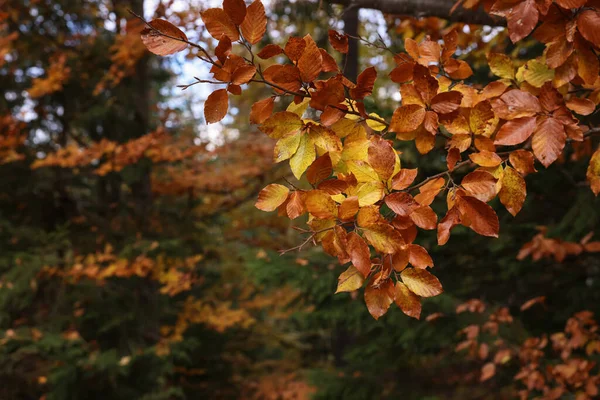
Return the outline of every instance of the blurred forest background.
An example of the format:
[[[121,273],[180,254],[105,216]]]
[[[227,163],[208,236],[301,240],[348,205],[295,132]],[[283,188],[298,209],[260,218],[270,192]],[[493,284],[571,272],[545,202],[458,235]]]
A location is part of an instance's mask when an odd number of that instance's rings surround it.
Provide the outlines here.
[[[177,86],[207,73],[181,56],[161,58],[149,54],[140,41],[141,22],[131,18],[128,8],[149,18],[164,17],[186,32],[191,40],[214,44],[199,21],[199,12],[210,3],[191,0],[1,0],[0,5],[0,307],[0,400],[124,399],[487,399],[512,398],[533,376],[523,373],[523,349],[538,349],[540,365],[569,365],[551,346],[539,346],[540,342],[578,337],[572,351],[591,362],[566,372],[562,385],[593,396],[598,380],[594,362],[600,349],[592,314],[600,303],[600,258],[597,253],[579,253],[581,240],[599,239],[600,202],[583,182],[586,168],[573,145],[568,157],[527,181],[530,197],[516,219],[500,208],[501,238],[491,240],[459,227],[446,247],[437,247],[434,233],[419,240],[431,253],[446,293],[425,301],[421,320],[410,319],[396,308],[376,322],[355,293],[333,295],[342,266],[318,247],[279,256],[278,250],[294,247],[303,238],[286,219],[253,208],[257,193],[267,183],[292,179],[287,169],[272,164],[273,142],[247,122],[250,105],[270,94],[266,88],[254,88],[233,99],[225,123],[207,127],[199,113],[207,92],[199,84],[182,92]],[[461,55],[476,71],[470,83],[485,85],[491,78],[484,54],[493,51],[508,54],[517,61],[541,54],[543,48],[528,40],[512,46],[503,28],[460,24],[433,18],[416,19],[354,9],[315,0],[265,1],[269,21],[264,43],[284,44],[288,37],[310,33],[321,47],[328,47],[327,30],[333,28],[360,35],[371,43],[353,41],[347,60],[339,60],[352,80],[366,65],[391,70],[393,59],[382,47],[401,52],[404,37],[437,39],[451,28],[461,29]],[[390,116],[398,101],[397,86],[381,74],[368,108],[382,116]],[[400,148],[405,163],[431,174],[444,169],[445,159],[434,151],[422,158],[410,143]]]

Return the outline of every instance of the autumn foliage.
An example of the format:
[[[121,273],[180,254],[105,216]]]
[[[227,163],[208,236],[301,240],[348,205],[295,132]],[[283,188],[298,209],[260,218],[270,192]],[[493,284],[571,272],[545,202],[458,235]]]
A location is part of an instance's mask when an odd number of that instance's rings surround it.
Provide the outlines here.
[[[348,51],[349,36],[330,29],[329,41],[335,53],[319,47],[310,35],[289,38],[285,46],[259,45],[268,21],[261,0],[256,0],[247,7],[242,0],[230,0],[201,14],[207,30],[218,43],[212,55],[205,45],[188,42],[184,33],[164,20],[152,20],[141,34],[148,50],[160,55],[170,54],[190,46],[197,56],[211,66],[212,82],[223,87],[212,92],[205,104],[206,123],[218,122],[227,115],[229,97],[243,94],[245,84],[269,86],[274,94],[253,104],[249,120],[276,142],[273,162],[288,162],[295,179],[306,181],[310,188],[273,183],[261,190],[255,207],[294,219],[308,214],[308,236],[298,249],[313,241],[343,264],[351,264],[339,277],[337,292],[354,291],[364,286],[364,297],[368,310],[376,320],[386,313],[394,301],[407,316],[420,318],[421,298],[441,294],[442,283],[429,271],[435,264],[425,248],[416,243],[419,230],[437,230],[438,245],[447,244],[453,228],[460,224],[483,236],[497,237],[500,233],[499,219],[489,203],[496,198],[514,216],[520,212],[528,194],[524,177],[559,161],[567,144],[584,142],[600,130],[584,123],[600,101],[599,48],[600,5],[592,1],[486,1],[481,5],[489,14],[506,19],[510,40],[515,43],[531,36],[545,45],[544,54],[517,67],[506,54],[488,53],[487,60],[492,73],[498,78],[483,87],[467,83],[473,72],[468,63],[455,57],[461,33],[449,30],[440,41],[426,37],[419,42],[407,37],[404,43],[405,52],[392,54],[396,67],[386,72],[368,66],[354,82],[345,77],[336,58]],[[418,170],[405,165],[393,144],[397,141],[412,141],[423,156],[439,145],[446,150],[447,170],[431,176],[422,176]],[[401,101],[389,120],[370,112],[364,101],[372,93],[378,75],[387,74],[399,87]],[[586,175],[594,195],[600,193],[600,149],[592,155]],[[439,215],[430,207],[436,196],[446,196],[447,210]],[[470,169],[460,182],[454,180],[453,171]],[[455,7],[478,8],[479,2],[458,2]]]

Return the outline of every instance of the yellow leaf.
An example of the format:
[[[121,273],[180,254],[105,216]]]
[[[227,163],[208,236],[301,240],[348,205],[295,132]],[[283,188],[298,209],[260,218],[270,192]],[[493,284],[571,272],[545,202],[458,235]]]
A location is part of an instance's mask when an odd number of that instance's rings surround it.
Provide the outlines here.
[[[300,179],[302,175],[315,159],[316,158],[316,154],[313,142],[310,139],[308,135],[301,135],[300,143],[296,152],[290,160],[290,167],[294,175],[298,179]]]
[[[548,68],[545,62],[541,62],[540,60],[535,59],[530,61],[526,64],[526,68],[523,73],[523,77],[525,81],[534,86],[539,88],[543,86],[545,82],[553,81],[554,75],[554,70]]]
[[[288,106],[286,109],[287,112],[290,112],[302,117],[308,107],[310,101],[310,97],[305,97],[300,103],[296,104],[296,103],[292,101]]]
[[[363,286],[364,279],[363,275],[352,265],[338,277],[338,283],[337,288],[335,293],[347,292],[351,292],[356,290]]]
[[[368,126],[372,129],[376,131],[383,131],[386,127],[386,125],[382,123],[372,119],[367,119],[366,122]],[[379,115],[375,113],[372,113],[368,116],[378,119],[382,119]]]
[[[384,186],[382,182],[366,182],[360,185],[356,194],[358,196],[359,206],[361,207],[375,204],[383,197],[384,193]]]
[[[299,146],[302,135],[298,134],[294,134],[281,138],[276,144],[274,150],[274,162],[280,162],[290,158],[295,154]]]
[[[258,199],[255,205],[258,209],[265,211],[273,211],[282,204],[284,203],[287,198],[289,192],[288,188],[282,185],[276,184],[271,184],[262,189],[258,196]]]
[[[403,282],[410,290],[412,292],[421,297],[431,297],[436,296],[443,292],[442,286],[439,280],[425,269],[410,268],[402,271],[401,276]]]
[[[489,53],[487,57],[489,66],[493,74],[499,77],[507,79],[514,79],[515,75],[513,63],[510,57],[504,54],[496,53]]]

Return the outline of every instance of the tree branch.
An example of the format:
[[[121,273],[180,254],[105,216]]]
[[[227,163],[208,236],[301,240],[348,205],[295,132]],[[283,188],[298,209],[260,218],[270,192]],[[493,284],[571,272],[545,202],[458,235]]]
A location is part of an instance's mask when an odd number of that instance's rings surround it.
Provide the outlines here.
[[[438,17],[453,22],[460,22],[469,24],[473,24],[495,26],[505,26],[506,23],[504,19],[491,16],[481,9],[471,10],[458,6],[454,12],[450,12],[456,1],[454,0],[327,0],[334,4],[339,4],[349,8],[357,8],[378,10],[385,14],[391,14],[406,15],[414,17]]]

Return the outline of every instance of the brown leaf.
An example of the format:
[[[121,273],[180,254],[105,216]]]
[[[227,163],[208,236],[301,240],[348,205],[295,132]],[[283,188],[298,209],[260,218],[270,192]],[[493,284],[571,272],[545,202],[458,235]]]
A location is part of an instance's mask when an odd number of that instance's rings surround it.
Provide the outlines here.
[[[398,307],[408,316],[416,319],[420,319],[421,309],[421,304],[420,297],[411,292],[405,284],[399,281],[397,281],[395,289],[395,302]]]
[[[239,33],[237,28],[227,13],[223,9],[217,8],[210,8],[201,13],[201,17],[205,25],[207,30],[212,37],[218,40],[220,39],[222,35],[226,35],[233,43],[239,39]]]
[[[512,42],[515,43],[529,35],[535,27],[539,18],[539,13],[534,0],[525,0],[525,1],[517,3],[511,10],[507,16],[509,35]]]
[[[252,45],[258,43],[264,35],[266,31],[267,20],[264,7],[260,0],[255,0],[247,9],[246,17],[240,27],[243,37]]]
[[[148,50],[155,54],[164,56],[176,53],[183,50],[187,47],[187,36],[178,28],[166,20],[160,19],[155,19],[148,23],[152,28],[146,28],[141,31],[141,40]]]
[[[228,109],[228,95],[226,89],[219,89],[210,94],[207,99],[204,106],[204,111],[205,119],[208,124],[218,122],[224,118],[227,113]]]
[[[350,89],[350,95],[354,100],[360,100],[367,96],[371,95],[377,75],[377,73],[374,67],[369,67],[359,74],[357,78],[357,83],[355,88]]]
[[[450,92],[445,92],[435,95],[431,101],[431,108],[436,112],[440,114],[446,114],[457,110],[460,106],[463,95],[459,92],[455,91],[448,91]]]
[[[256,67],[252,65],[244,65],[239,67],[233,72],[232,76],[231,83],[235,85],[240,85],[248,83],[254,76],[256,72]]]
[[[521,305],[520,310],[523,311],[524,311],[530,308],[534,305],[539,303],[543,303],[545,301],[546,297],[544,296],[538,296],[527,301]]]
[[[461,196],[457,198],[457,205],[461,215],[461,223],[470,228],[477,233],[484,236],[498,237],[499,227],[498,217],[492,208],[487,204],[474,197],[468,196]]]
[[[401,190],[405,189],[410,186],[416,177],[419,169],[409,169],[403,168],[393,177],[392,182],[392,189],[397,190]]]
[[[588,9],[580,13],[577,18],[577,26],[579,31],[583,37],[597,47],[600,47],[600,33],[599,29],[600,23],[600,11]]]
[[[496,136],[494,144],[499,145],[516,145],[522,143],[529,138],[536,128],[536,117],[525,117],[523,118],[518,118],[507,122],[501,127]]]
[[[239,26],[244,21],[246,14],[246,6],[244,0],[223,0],[223,8],[234,24]]]
[[[406,216],[411,214],[415,210],[420,207],[420,206],[410,194],[403,192],[397,192],[387,195],[384,200],[387,206],[398,215]]]
[[[287,42],[284,51],[288,58],[292,61],[298,61],[302,55],[306,47],[307,43],[302,37],[290,37]]]
[[[250,122],[254,124],[262,124],[265,120],[269,118],[272,113],[274,106],[274,97],[271,97],[258,101],[252,105],[250,113]]]
[[[518,89],[514,89],[504,93],[499,99],[493,101],[493,105],[494,111],[499,118],[510,120],[517,118],[534,116],[538,113],[542,111],[538,98],[527,92]]]
[[[431,230],[435,229],[437,224],[437,216],[430,206],[421,206],[408,215],[416,225],[422,229]]]
[[[350,256],[352,263],[361,274],[366,278],[369,274],[371,270],[371,266],[370,253],[369,247],[365,241],[357,234],[354,232],[348,233],[348,241],[346,250]]]
[[[446,159],[447,163],[447,166],[449,171],[453,171],[453,170],[456,165],[461,159],[460,150],[454,147],[449,149]]]
[[[283,53],[283,49],[278,45],[272,44],[267,44],[257,55],[258,57],[262,59],[268,59]]]
[[[464,177],[460,185],[471,195],[484,202],[488,202],[496,196],[496,186],[497,180],[493,175],[486,171],[480,170],[475,170]]]
[[[560,155],[566,143],[567,138],[563,124],[555,118],[543,118],[532,138],[532,146],[533,152],[538,160],[546,167],[553,163]]]
[[[374,223],[363,228],[364,238],[378,251],[387,254],[393,254],[401,250],[402,246],[404,245],[404,241],[399,232],[395,230],[392,226],[386,223]]]
[[[524,176],[530,173],[537,172],[534,166],[534,159],[533,155],[530,151],[524,150],[517,150],[510,153],[509,160],[513,167],[520,173]]]
[[[306,47],[302,55],[298,61],[298,66],[301,76],[303,82],[311,82],[316,79],[322,70],[322,57],[319,49],[310,35],[306,35],[304,39],[306,43]]]
[[[348,52],[349,44],[348,45],[349,39],[347,34],[341,34],[334,30],[329,30],[328,33],[329,40],[333,48],[339,52],[345,54]]]
[[[389,141],[377,137],[373,137],[369,144],[368,153],[368,161],[369,163],[383,181],[387,181],[393,174],[396,160],[396,152]]]

